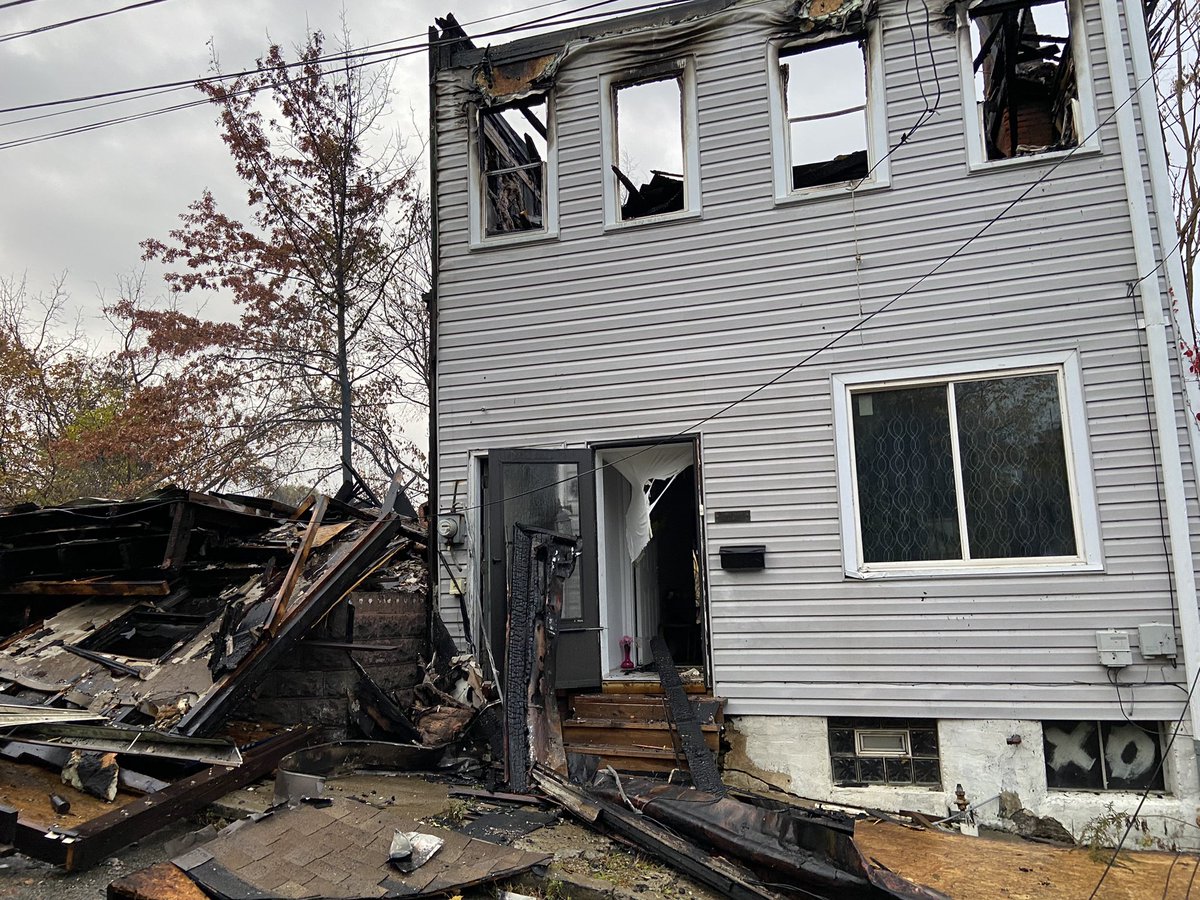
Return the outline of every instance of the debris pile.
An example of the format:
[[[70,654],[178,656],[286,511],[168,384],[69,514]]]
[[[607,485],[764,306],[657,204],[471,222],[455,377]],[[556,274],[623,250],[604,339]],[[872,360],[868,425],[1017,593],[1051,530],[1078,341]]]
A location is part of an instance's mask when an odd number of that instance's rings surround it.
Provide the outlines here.
[[[10,843],[31,855],[72,868],[85,867],[105,853],[272,771],[279,758],[317,737],[302,715],[269,723],[238,722],[274,669],[294,657],[312,632],[352,591],[409,588],[421,596],[420,636],[424,634],[424,532],[414,520],[317,495],[295,507],[269,500],[166,489],[131,502],[84,500],[55,507],[23,506],[0,512],[0,726],[0,752],[11,768],[28,762],[59,775],[58,789],[35,809],[21,808]],[[389,658],[406,651],[415,663],[419,649],[358,645],[349,638],[328,650],[349,657],[363,649]],[[81,821],[71,802],[86,794],[112,804],[111,812]],[[30,806],[29,797],[5,795],[4,804]]]

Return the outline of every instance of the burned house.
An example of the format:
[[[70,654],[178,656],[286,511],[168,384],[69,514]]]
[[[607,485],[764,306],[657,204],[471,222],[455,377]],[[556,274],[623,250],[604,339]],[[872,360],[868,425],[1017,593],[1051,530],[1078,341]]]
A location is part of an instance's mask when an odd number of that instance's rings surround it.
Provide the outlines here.
[[[894,0],[699,0],[494,46],[478,46],[450,19],[431,35],[432,135],[437,250],[434,313],[433,493],[440,534],[432,556],[443,617],[502,680],[515,528],[537,528],[576,539],[579,559],[565,586],[555,665],[567,741],[632,769],[674,766],[674,753],[646,732],[620,746],[608,695],[634,709],[656,636],[705,693],[725,701],[705,726],[715,743],[723,716],[727,764],[816,800],[945,814],[959,786],[985,820],[998,821],[1001,792],[1076,831],[1110,805],[1141,810],[1164,839],[1193,842],[1171,819],[1193,820],[1200,797],[1195,748],[1200,709],[1188,693],[1200,670],[1200,628],[1192,551],[1197,535],[1195,402],[1174,323],[1191,315],[1169,239],[1173,226],[1143,18],[1115,0],[979,0],[915,6]]]

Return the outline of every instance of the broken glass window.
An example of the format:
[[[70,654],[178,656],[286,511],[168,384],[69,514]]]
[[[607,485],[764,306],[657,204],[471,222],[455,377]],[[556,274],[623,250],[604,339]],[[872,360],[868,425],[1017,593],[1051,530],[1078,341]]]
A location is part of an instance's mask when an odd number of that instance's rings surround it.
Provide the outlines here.
[[[546,184],[547,123],[545,98],[528,103],[497,109],[480,110],[481,172],[483,183],[485,234],[492,235],[537,230],[545,228],[544,207]]]
[[[994,160],[1072,148],[1079,143],[1079,100],[1076,69],[1072,48],[1069,10],[1066,0],[1050,0],[1014,3],[1009,0],[984,0],[969,10],[972,60],[977,105],[987,159]]]
[[[612,169],[616,176],[622,221],[683,210],[685,206],[684,175],[683,87],[681,75],[624,85],[615,89],[614,112],[617,124],[617,150]]]
[[[793,190],[866,178],[869,173],[867,122],[867,67],[864,41],[854,41],[790,50],[781,54],[779,67],[784,99]]]

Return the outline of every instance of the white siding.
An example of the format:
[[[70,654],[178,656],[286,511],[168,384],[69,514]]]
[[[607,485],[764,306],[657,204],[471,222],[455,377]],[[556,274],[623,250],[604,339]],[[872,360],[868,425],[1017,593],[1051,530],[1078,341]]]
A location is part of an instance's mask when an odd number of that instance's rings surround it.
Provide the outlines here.
[[[906,715],[973,718],[1118,717],[1115,693],[1096,657],[1094,631],[1173,619],[1143,373],[1143,338],[1127,285],[1137,278],[1115,126],[1102,124],[1100,152],[1073,157],[970,247],[885,312],[774,386],[697,429],[693,424],[770,379],[900,293],[964,243],[1050,165],[1045,162],[968,175],[955,35],[939,19],[931,26],[942,96],[936,117],[891,156],[891,188],[777,206],[773,197],[764,24],[732,17],[715,29],[694,28],[703,218],[604,232],[597,86],[600,74],[616,67],[603,40],[572,54],[557,74],[554,98],[559,134],[559,239],[471,252],[467,232],[467,134],[460,72],[441,72],[437,113],[439,264],[437,443],[441,508],[465,490],[468,452],[503,446],[576,446],[696,430],[702,434],[714,674],[731,713]],[[863,582],[842,577],[830,378],[835,373],[1073,349],[1080,353],[1106,569],[1096,574],[967,576]],[[915,43],[899,0],[882,0],[889,145],[895,145],[923,108],[918,85],[933,89],[919,8],[914,10]],[[1179,712],[1181,671],[1138,660],[1121,678],[1135,683],[1138,718],[1174,718]],[[1098,8],[1089,1],[1087,38],[1100,123],[1113,112]],[[718,565],[719,544],[766,543],[768,564],[762,573],[725,573]],[[716,510],[752,508],[750,524],[716,524]],[[445,616],[458,619],[458,601],[445,598]],[[1185,447],[1189,500],[1195,485]],[[855,243],[862,257],[856,285]]]

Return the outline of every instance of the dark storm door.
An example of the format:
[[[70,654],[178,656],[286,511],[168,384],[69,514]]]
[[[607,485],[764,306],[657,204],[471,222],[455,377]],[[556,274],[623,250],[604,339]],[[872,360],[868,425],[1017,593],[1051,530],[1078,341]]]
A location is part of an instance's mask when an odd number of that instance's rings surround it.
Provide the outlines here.
[[[489,572],[487,622],[493,657],[503,673],[513,525],[519,524],[552,531],[578,539],[580,552],[574,572],[565,584],[556,659],[556,688],[584,688],[600,686],[601,674],[594,466],[592,450],[539,450],[501,449],[488,451],[488,482],[489,503],[487,545]]]

